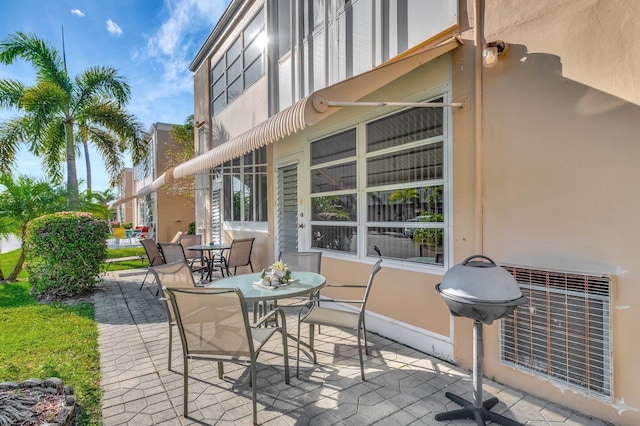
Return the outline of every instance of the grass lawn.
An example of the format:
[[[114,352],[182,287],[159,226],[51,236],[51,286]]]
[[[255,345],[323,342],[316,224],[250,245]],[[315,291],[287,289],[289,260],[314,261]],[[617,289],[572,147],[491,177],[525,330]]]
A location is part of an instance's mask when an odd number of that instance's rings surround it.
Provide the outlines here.
[[[84,407],[80,425],[98,425],[102,423],[101,416],[100,362],[98,348],[98,335],[97,326],[94,320],[94,307],[90,302],[40,304],[29,295],[30,287],[24,270],[19,276],[23,281],[0,285],[0,381],[13,381],[18,382],[31,378],[60,377],[66,385],[73,385],[78,402]],[[0,254],[0,266],[7,277],[19,257],[19,249],[5,254]],[[108,257],[123,257],[145,252],[141,247],[110,250]],[[111,264],[110,270],[114,270],[147,267],[138,260]]]

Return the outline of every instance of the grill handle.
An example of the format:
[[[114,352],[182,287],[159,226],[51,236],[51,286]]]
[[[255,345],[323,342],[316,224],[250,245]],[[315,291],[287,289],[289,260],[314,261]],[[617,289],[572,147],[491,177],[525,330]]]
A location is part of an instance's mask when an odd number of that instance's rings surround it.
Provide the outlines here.
[[[463,261],[462,265],[466,266],[483,267],[496,267],[497,265],[492,259],[486,256],[482,255],[474,255],[469,257]],[[471,261],[474,259],[483,259],[488,261],[490,263],[488,263],[481,261]],[[472,264],[473,265],[469,265],[467,264]]]

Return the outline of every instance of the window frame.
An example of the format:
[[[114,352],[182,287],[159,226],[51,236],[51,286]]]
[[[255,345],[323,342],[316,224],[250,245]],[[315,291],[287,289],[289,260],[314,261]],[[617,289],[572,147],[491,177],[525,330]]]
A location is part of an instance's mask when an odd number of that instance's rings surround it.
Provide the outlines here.
[[[250,64],[245,58],[251,47],[255,47],[254,43],[260,43],[259,37],[266,35],[266,28],[264,7],[261,7],[251,18],[226,50],[209,70],[210,88],[209,102],[211,117],[214,117],[222,111],[249,88],[265,75],[265,46],[260,46],[260,53],[251,59]],[[246,78],[258,63],[261,70],[252,81],[247,82]],[[247,32],[260,16],[262,21],[251,38]],[[222,90],[219,94],[214,91],[214,86],[222,81]],[[221,75],[216,77],[214,73],[219,65],[222,69]],[[232,92],[230,88],[239,88],[237,93]],[[219,100],[223,102],[216,108],[215,104]],[[234,74],[229,74],[233,68]],[[235,56],[230,57],[233,51]]]
[[[225,163],[215,168],[215,175],[219,177],[221,181],[220,204],[221,223],[224,230],[268,231],[269,214],[268,201],[269,179],[267,165],[267,158],[266,147],[261,147],[247,154]],[[230,220],[226,217],[228,208],[226,204],[229,197],[233,201],[233,194],[226,194],[226,178],[233,177],[240,176],[240,182],[244,185],[246,181],[245,176],[250,176],[251,188],[250,200],[253,220],[245,220],[247,214],[245,211],[245,202],[241,201],[240,206],[240,220]],[[257,176],[264,178],[264,198],[263,202],[266,207],[264,211],[264,220],[254,220],[261,203],[259,196],[261,194],[255,194],[256,185],[259,185]],[[250,155],[253,157],[253,163],[249,164],[245,163],[245,159]],[[264,162],[257,163],[261,154]],[[262,154],[257,152],[263,150]],[[251,172],[247,173],[250,167]],[[236,169],[239,173],[235,173]],[[229,207],[233,209],[233,205]]]
[[[355,253],[344,251],[324,249],[320,247],[314,248],[323,251],[328,257],[349,257],[362,260],[376,258],[375,254],[367,254],[367,229],[374,227],[398,227],[403,226],[402,222],[381,222],[369,221],[367,217],[367,197],[370,192],[400,187],[424,186],[423,180],[398,184],[367,187],[367,159],[378,156],[383,152],[393,152],[394,148],[367,152],[367,141],[366,128],[368,124],[410,109],[406,108],[380,114],[380,110],[361,118],[347,126],[310,138],[308,145],[308,162],[312,165],[311,144],[356,127],[356,153],[355,157],[310,166],[311,170],[341,163],[346,163],[355,158],[356,164],[357,181],[355,190],[348,190],[333,192],[334,195],[355,191],[357,199],[357,221],[340,222],[340,225],[357,227],[357,247]],[[453,253],[452,213],[453,209],[452,182],[452,109],[444,107],[442,121],[442,135],[400,145],[395,151],[399,152],[411,147],[422,147],[433,143],[438,139],[442,141],[442,178],[430,180],[428,186],[443,185],[442,203],[443,207],[443,222],[426,222],[418,228],[437,228],[443,230],[443,246],[442,264],[413,262],[398,258],[384,258],[389,263],[406,269],[421,271],[428,270],[441,274],[448,269]],[[432,91],[428,98],[406,100],[413,102],[430,102],[440,98],[444,102],[450,102],[450,93],[448,85],[442,84]],[[313,226],[326,224],[326,222],[313,220],[312,213],[308,215],[309,221],[307,229],[308,248],[312,246],[313,234]],[[313,194],[310,189],[308,202],[310,213],[312,208],[312,198],[321,194],[328,195],[330,192]],[[311,179],[310,172],[307,179]]]

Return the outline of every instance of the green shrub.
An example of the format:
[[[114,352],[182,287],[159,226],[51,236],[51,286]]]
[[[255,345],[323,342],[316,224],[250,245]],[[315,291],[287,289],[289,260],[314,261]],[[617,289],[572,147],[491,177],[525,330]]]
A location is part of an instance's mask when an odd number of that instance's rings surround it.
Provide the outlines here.
[[[99,280],[101,266],[107,256],[106,238],[109,232],[109,223],[87,213],[77,212],[62,212],[43,216],[31,221],[28,226],[25,246],[26,250],[26,267],[32,287],[32,293],[39,298],[47,298],[58,299],[82,294],[93,288]]]
[[[190,222],[187,229],[187,234],[191,235],[195,235],[196,227],[196,223],[194,222]]]
[[[126,222],[122,224],[122,228],[123,227],[126,229],[132,229],[133,227],[133,223],[129,222]]]

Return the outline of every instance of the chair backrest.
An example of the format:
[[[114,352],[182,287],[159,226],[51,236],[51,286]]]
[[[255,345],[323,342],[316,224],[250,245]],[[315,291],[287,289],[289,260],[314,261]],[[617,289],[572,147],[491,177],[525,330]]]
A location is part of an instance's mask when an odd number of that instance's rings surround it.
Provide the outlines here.
[[[185,262],[186,260],[185,254],[182,245],[179,243],[158,243],[159,247],[162,253],[164,260],[166,264]]]
[[[125,233],[125,228],[121,227],[117,227],[112,229],[113,233],[113,236],[116,238],[125,238],[126,232]]]
[[[294,252],[280,251],[279,260],[286,264],[291,271],[302,271],[320,273],[322,252]]]
[[[252,248],[255,238],[247,238],[243,239],[236,239],[232,240],[231,246],[228,254],[227,261],[227,267],[236,267],[245,266],[250,264],[250,260]]]
[[[191,355],[204,354],[216,356],[227,356],[233,359],[245,357],[253,357],[254,351],[246,305],[240,289],[230,290],[220,290],[203,288],[189,289],[171,288],[170,286],[167,290],[175,314],[184,350]]]
[[[149,266],[154,266],[164,264],[164,259],[154,239],[142,239],[140,241],[144,248],[149,262]]]
[[[167,287],[178,288],[195,288],[196,284],[189,266],[183,261],[180,263],[163,264],[149,268],[155,277],[156,278],[155,282],[158,287],[158,294],[167,296],[163,289]],[[164,305],[169,319],[172,322],[176,319],[171,304],[165,301]]]
[[[363,298],[360,311],[360,315],[364,314],[367,301],[375,276],[381,269],[382,259],[379,259],[373,266],[370,274]]]
[[[201,251],[189,250],[188,251],[187,247],[194,246],[202,244],[202,234],[190,235],[192,234],[182,234],[178,241],[183,247],[187,259],[199,259],[203,257],[203,253]]]

